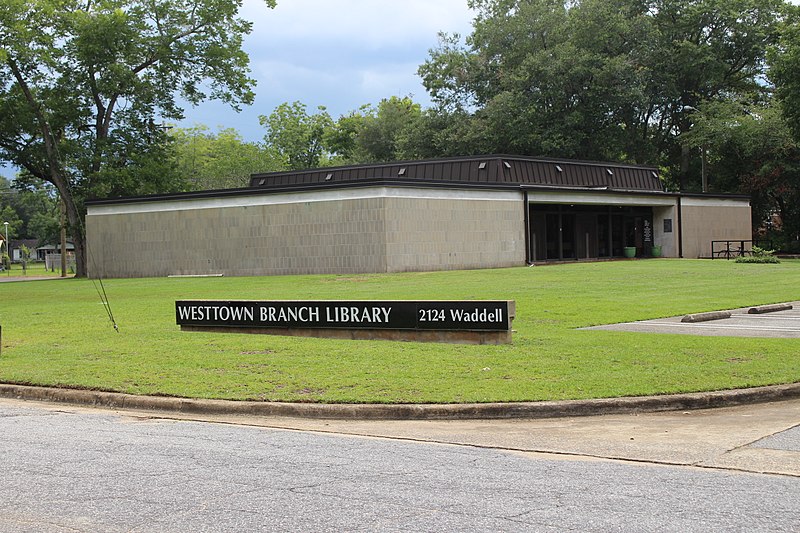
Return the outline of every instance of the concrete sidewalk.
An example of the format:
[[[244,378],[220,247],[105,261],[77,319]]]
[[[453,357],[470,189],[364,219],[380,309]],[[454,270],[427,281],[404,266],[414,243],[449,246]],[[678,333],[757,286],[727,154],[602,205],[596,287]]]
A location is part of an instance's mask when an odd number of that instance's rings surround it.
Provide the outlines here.
[[[800,477],[800,399],[704,410],[535,419],[488,420],[331,420],[273,416],[234,415],[140,410],[117,411],[102,407],[87,407],[44,402],[35,402],[46,409],[70,412],[77,412],[100,408],[134,420],[163,419],[190,420],[347,435],[498,449],[524,453],[547,454],[551,457],[580,460],[616,460],[784,475]],[[15,399],[0,399],[4,403],[21,403]]]
[[[786,475],[800,477],[800,399],[781,402],[707,410],[530,420],[378,421],[347,421],[246,417],[208,417],[209,421],[298,430],[501,449],[520,452],[553,454],[580,459],[596,458]]]

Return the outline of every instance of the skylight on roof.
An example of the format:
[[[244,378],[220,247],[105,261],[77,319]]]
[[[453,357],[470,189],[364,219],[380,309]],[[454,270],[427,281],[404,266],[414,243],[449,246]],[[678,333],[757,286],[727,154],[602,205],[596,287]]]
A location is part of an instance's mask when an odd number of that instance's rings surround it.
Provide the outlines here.
[[[487,164],[486,162],[481,162],[479,165],[479,169],[483,170],[484,169],[486,168]]]
[[[607,167],[606,171],[608,174],[609,175],[613,175],[613,173],[612,169],[608,168]]]
[[[404,176],[406,173],[406,168],[404,167],[405,168],[401,168],[398,173],[399,176]]]
[[[329,181],[331,180],[333,175],[332,173],[328,173],[326,177],[325,176],[325,181]]]
[[[556,170],[559,172],[563,172],[563,168],[559,165],[555,165]]]

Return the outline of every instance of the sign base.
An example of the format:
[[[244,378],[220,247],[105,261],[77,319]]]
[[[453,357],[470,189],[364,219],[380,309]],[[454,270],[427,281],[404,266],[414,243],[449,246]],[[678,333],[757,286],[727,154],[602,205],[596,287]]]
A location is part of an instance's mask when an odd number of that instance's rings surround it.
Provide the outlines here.
[[[350,340],[380,340],[458,344],[491,345],[510,344],[512,340],[511,331],[441,331],[419,330],[369,330],[365,329],[357,330],[332,329],[278,328],[215,327],[211,326],[181,326],[181,331],[196,332],[231,333],[308,337]]]

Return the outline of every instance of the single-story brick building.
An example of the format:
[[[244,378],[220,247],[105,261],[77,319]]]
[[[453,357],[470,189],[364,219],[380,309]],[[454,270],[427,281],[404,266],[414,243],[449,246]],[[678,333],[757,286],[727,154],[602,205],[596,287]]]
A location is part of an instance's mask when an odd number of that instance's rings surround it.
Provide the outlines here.
[[[654,248],[665,257],[708,257],[714,240],[748,241],[751,237],[751,213],[749,197],[665,192],[656,167],[497,155],[337,167],[253,175],[248,188],[149,196],[89,202],[86,220],[90,276],[129,277],[180,275],[252,275],[387,272],[506,267],[541,262],[652,255]]]

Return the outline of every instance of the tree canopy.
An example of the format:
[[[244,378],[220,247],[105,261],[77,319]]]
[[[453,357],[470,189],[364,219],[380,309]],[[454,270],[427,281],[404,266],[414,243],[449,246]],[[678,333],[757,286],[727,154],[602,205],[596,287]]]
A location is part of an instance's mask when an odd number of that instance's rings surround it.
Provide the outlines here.
[[[434,104],[425,110],[410,97],[391,96],[333,119],[323,106],[311,112],[302,102],[285,103],[259,119],[266,132],[262,143],[245,142],[234,129],[168,128],[162,123],[182,118],[181,100],[193,105],[211,97],[238,107],[252,102],[254,86],[241,42],[252,26],[237,16],[243,0],[7,0],[0,5],[0,159],[22,168],[19,183],[49,182],[65,204],[77,251],[79,275],[85,273],[82,221],[84,200],[138,194],[243,186],[252,172],[485,153],[494,153],[604,160],[659,165],[670,188],[699,191],[701,161],[706,163],[712,191],[751,193],[757,224],[779,213],[785,231],[800,239],[798,147],[800,140],[800,28],[798,8],[781,0],[468,0],[476,16],[469,36],[444,35],[418,72]],[[32,235],[30,217],[21,216],[16,224]]]
[[[0,158],[19,167],[32,176],[54,184],[65,206],[77,255],[77,275],[86,275],[81,202],[89,198],[184,189],[187,183],[177,173],[167,135],[157,122],[163,119],[181,119],[183,112],[177,100],[178,96],[193,105],[207,98],[219,99],[235,106],[252,102],[254,81],[248,76],[248,58],[241,48],[243,36],[250,32],[252,25],[237,16],[242,0],[7,0],[0,5]],[[274,6],[274,0],[265,0],[268,6]]]
[[[762,99],[765,88],[767,50],[775,41],[776,29],[787,8],[784,0],[574,0],[471,0],[470,5],[477,13],[473,31],[462,45],[458,36],[442,36],[440,45],[418,71],[435,102],[449,112],[469,110],[471,124],[465,130],[482,151],[663,164],[684,178],[688,170],[688,157],[678,138],[692,126],[690,111],[715,100]]]
[[[190,188],[194,190],[202,190],[244,187],[249,184],[250,175],[254,173],[284,170],[282,158],[271,148],[258,143],[246,142],[235,129],[227,128],[212,133],[206,126],[199,125],[191,128],[174,128],[169,133],[174,143],[178,173],[187,179]]]

